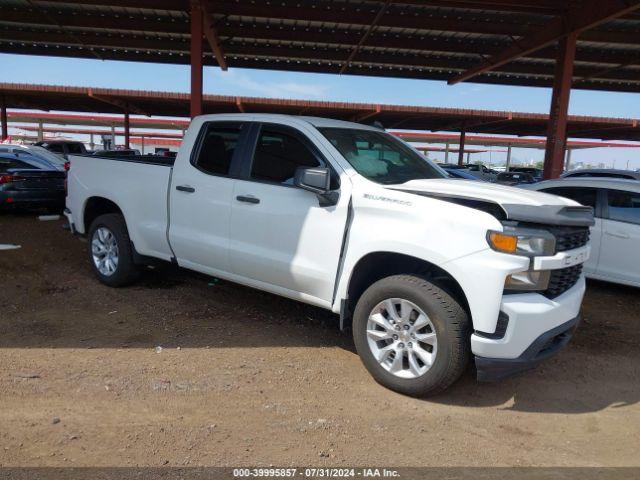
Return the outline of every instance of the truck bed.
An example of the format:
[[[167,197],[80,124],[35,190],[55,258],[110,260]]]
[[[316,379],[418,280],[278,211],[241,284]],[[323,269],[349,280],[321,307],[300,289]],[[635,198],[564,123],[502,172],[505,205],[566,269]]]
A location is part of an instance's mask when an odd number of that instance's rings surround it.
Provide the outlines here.
[[[137,219],[127,224],[130,237],[139,253],[167,260],[171,259],[171,252],[166,236],[168,221],[167,195],[174,159],[150,155],[140,156],[103,157],[92,155],[70,155],[69,162],[67,207],[72,211],[82,212],[94,197],[104,198],[118,205],[126,219]],[[79,221],[74,227],[79,233],[86,234],[89,226]]]
[[[73,155],[77,157],[88,157],[94,159],[112,160],[136,163],[141,163],[155,165],[172,167],[175,162],[175,157],[166,157],[154,155],[133,155],[111,156],[89,155]]]

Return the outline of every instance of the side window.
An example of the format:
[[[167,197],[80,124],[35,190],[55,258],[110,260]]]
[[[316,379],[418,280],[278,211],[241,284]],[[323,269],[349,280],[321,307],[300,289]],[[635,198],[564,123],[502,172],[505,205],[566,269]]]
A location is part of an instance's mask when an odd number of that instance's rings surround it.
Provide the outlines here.
[[[597,199],[597,189],[593,188],[571,187],[557,187],[543,190],[544,192],[568,198],[577,202],[585,206],[589,206],[596,209]]]
[[[64,149],[62,145],[58,144],[52,144],[47,147],[48,150],[55,153],[60,153],[60,154],[64,153]]]
[[[299,167],[317,167],[322,165],[311,150],[295,135],[276,129],[264,127],[259,134],[254,154],[250,175],[252,179],[280,183],[287,185],[293,185],[295,171]]]
[[[200,146],[197,156],[193,162],[194,166],[205,173],[216,175],[228,175],[235,150],[236,150],[241,132],[241,125],[223,125],[209,124],[202,140]]]
[[[73,154],[80,154],[84,153],[81,145],[79,144],[70,143],[69,145],[68,143],[68,153]]]
[[[608,216],[611,221],[612,220],[640,225],[640,193],[612,190],[607,190]]]

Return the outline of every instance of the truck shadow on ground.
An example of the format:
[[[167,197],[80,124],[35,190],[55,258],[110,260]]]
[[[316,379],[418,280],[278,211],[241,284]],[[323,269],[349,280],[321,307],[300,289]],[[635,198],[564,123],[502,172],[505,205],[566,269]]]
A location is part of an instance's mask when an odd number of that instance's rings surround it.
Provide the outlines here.
[[[21,249],[4,251],[0,257],[0,271],[3,275],[0,294],[3,311],[0,317],[0,348],[29,348],[116,349],[139,348],[210,348],[213,356],[219,348],[339,348],[353,354],[349,362],[359,365],[350,332],[339,332],[337,316],[321,309],[219,280],[168,267],[146,272],[141,281],[131,287],[115,289],[98,284],[89,268],[85,245],[69,237],[67,232],[50,228],[36,222],[34,233],[10,241],[24,245]],[[466,407],[489,407],[524,412],[577,414],[634,404],[640,400],[640,354],[637,347],[640,337],[640,296],[638,290],[590,281],[584,308],[585,320],[568,348],[533,372],[495,384],[478,384],[471,369],[444,394],[423,401]],[[366,375],[358,366],[357,374]]]
[[[337,316],[321,309],[219,280],[171,268],[164,268],[146,274],[137,285],[124,289],[109,289],[88,278],[91,286],[102,294],[104,302],[98,304],[57,306],[62,316],[35,312],[27,318],[21,316],[19,325],[4,317],[2,331],[14,332],[0,341],[0,346],[15,348],[154,348],[159,345],[165,348],[237,348],[292,347],[315,348],[337,347],[353,353],[353,362],[358,362],[350,332],[339,332]],[[535,370],[514,378],[491,384],[481,384],[475,381],[475,372],[471,366],[459,381],[444,394],[423,401],[465,407],[492,407],[521,412],[577,414],[634,404],[640,400],[640,388],[637,381],[639,360],[634,336],[620,328],[611,330],[613,338],[602,338],[600,318],[587,320],[570,346],[558,356]],[[51,296],[68,295],[69,291],[60,286],[50,292]],[[600,286],[598,295],[609,295],[608,287]],[[604,350],[593,349],[598,341]]]

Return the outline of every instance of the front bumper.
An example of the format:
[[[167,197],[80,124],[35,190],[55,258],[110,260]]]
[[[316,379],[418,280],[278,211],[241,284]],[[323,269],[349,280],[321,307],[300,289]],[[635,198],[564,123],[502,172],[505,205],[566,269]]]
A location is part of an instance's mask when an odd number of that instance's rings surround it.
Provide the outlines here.
[[[515,359],[497,358],[475,357],[478,381],[487,382],[499,381],[503,379],[532,369],[545,360],[559,352],[562,348],[568,344],[580,322],[579,316],[561,325],[542,334],[528,347],[522,355]]]
[[[478,371],[478,379],[486,381],[497,380],[529,369],[558,352],[568,343],[578,323],[580,309],[585,290],[585,281],[583,275],[574,286],[558,297],[550,299],[536,293],[515,294],[503,296],[500,310],[509,319],[501,339],[475,332],[471,337],[472,350],[476,358],[476,364]]]

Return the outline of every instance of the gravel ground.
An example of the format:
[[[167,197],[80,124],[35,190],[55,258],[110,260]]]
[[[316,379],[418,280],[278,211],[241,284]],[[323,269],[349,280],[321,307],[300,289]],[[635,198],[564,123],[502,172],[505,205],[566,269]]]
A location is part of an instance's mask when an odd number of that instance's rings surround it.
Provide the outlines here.
[[[251,289],[169,268],[149,271],[137,286],[114,290],[97,283],[89,269],[85,245],[62,228],[63,221],[42,222],[29,215],[1,215],[0,243],[19,244],[21,249],[0,252],[0,466],[237,466],[241,465],[394,466],[638,466],[640,441],[640,299],[639,290],[590,281],[584,308],[585,319],[569,348],[534,372],[496,384],[476,384],[471,370],[444,395],[424,400],[403,397],[374,383],[358,360],[349,334],[340,333],[333,314]]]

